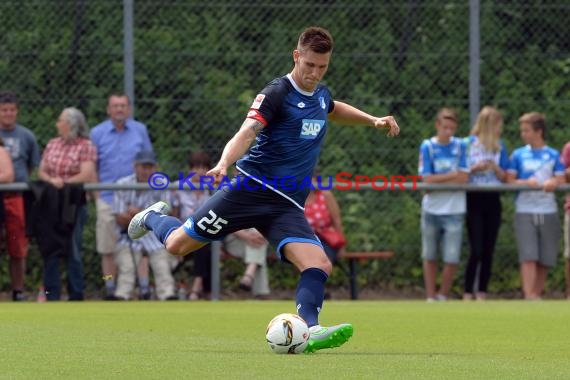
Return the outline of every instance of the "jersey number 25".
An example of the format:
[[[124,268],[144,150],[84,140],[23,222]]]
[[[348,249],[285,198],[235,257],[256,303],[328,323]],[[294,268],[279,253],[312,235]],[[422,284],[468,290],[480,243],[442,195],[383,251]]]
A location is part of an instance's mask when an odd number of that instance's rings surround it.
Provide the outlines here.
[[[197,224],[199,228],[213,235],[218,233],[222,229],[223,225],[228,224],[227,220],[217,216],[213,210],[209,210],[210,219],[206,216],[201,219]],[[213,228],[207,228],[211,226]]]

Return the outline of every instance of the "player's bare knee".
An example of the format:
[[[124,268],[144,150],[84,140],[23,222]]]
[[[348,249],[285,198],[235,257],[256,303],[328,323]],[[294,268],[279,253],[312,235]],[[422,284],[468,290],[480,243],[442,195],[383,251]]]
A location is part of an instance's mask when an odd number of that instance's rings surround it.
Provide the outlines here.
[[[170,235],[167,239],[165,243],[165,247],[168,252],[173,255],[178,256],[183,256],[187,254],[188,252],[185,242],[181,239],[175,236]]]
[[[333,271],[333,267],[334,267],[330,260],[329,259],[327,266],[328,270],[327,268],[327,272],[330,276]]]
[[[332,264],[329,259],[325,256],[325,259],[320,261],[318,268],[322,270],[329,275],[331,274],[333,268]]]

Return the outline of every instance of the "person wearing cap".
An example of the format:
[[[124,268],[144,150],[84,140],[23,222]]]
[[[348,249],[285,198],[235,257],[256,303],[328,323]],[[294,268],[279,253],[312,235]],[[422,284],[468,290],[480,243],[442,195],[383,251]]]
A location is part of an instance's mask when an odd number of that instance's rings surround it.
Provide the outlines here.
[[[57,121],[56,125],[59,136],[49,141],[42,155],[38,173],[39,178],[58,189],[62,189],[67,184],[88,183],[94,181],[96,176],[95,165],[97,158],[97,152],[95,147],[89,139],[89,130],[83,113],[76,108],[70,107],[62,111]],[[85,202],[78,209],[72,236],[72,246],[67,258],[68,299],[75,301],[83,300],[84,294],[84,278],[81,248],[83,229],[87,219],[87,208]],[[60,288],[59,255],[49,254],[45,256],[44,267],[44,283],[47,299],[55,301],[60,299]]]
[[[161,201],[172,202],[171,192],[154,190],[149,188],[149,190],[120,190],[114,192],[114,198],[113,211],[118,227],[117,233],[119,237],[117,244],[117,253],[116,260],[118,272],[117,285],[114,295],[117,300],[128,300],[133,298],[132,294],[138,276],[139,299],[150,299],[151,295],[148,274],[148,269],[144,269],[144,257],[147,256],[154,275],[156,290],[156,295],[159,300],[175,300],[175,282],[172,273],[173,267],[178,263],[178,259],[168,253],[155,236],[149,234],[146,238],[133,241],[127,236],[127,226],[134,215],[155,202]],[[117,184],[124,184],[147,183],[151,175],[157,171],[158,165],[156,156],[152,151],[144,150],[137,153],[134,158],[134,174],[118,179]]]
[[[107,106],[107,113],[109,118],[96,126],[91,131],[91,139],[97,148],[98,156],[97,165],[98,181],[104,183],[114,183],[120,178],[133,174],[133,161],[136,153],[143,150],[152,151],[153,149],[146,125],[132,118],[130,101],[127,95],[122,93],[116,93],[109,96]],[[99,193],[96,199],[97,220],[96,227],[96,249],[101,257],[102,277],[105,282],[105,299],[112,300],[115,289],[115,279],[117,269],[115,263],[116,246],[118,237],[116,233],[117,229],[114,216],[112,212],[113,200],[113,191],[106,190]]]

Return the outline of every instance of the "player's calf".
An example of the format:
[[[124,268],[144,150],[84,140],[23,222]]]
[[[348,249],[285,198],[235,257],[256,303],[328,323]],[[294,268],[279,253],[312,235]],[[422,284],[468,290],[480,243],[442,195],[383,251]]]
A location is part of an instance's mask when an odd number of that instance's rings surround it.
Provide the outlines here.
[[[183,228],[177,228],[170,233],[164,243],[166,250],[171,254],[177,256],[184,256],[188,254],[197,250],[207,244],[206,242],[201,242],[196,240],[192,238],[185,232]]]

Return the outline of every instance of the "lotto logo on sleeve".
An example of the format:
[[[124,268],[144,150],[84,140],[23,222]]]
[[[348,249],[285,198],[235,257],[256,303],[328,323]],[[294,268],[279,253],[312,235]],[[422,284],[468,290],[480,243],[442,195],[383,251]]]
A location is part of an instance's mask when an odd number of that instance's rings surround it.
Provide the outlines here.
[[[323,128],[325,124],[325,120],[303,119],[301,129],[300,138],[305,139],[315,139]]]
[[[249,108],[254,109],[260,109],[262,103],[265,98],[265,95],[263,94],[258,94],[254,100],[251,107]]]

